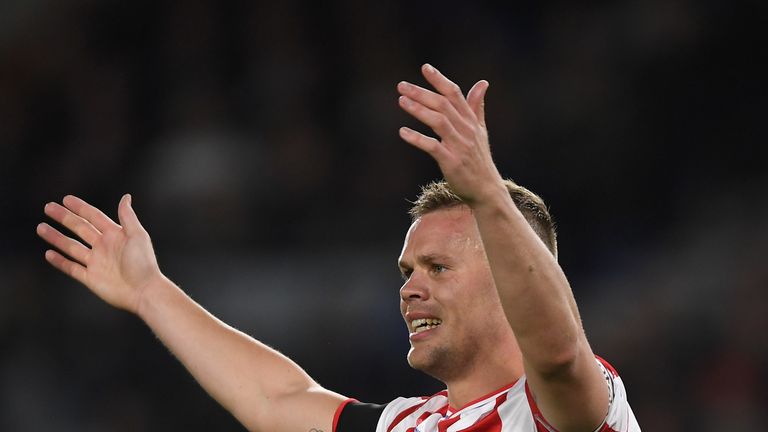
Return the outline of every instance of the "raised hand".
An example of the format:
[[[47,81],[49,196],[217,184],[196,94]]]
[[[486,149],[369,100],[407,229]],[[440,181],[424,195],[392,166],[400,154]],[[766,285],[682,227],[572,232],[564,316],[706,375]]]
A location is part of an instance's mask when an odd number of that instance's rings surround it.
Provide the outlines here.
[[[51,202],[45,205],[44,213],[75,234],[79,239],[68,237],[46,223],[40,223],[37,227],[38,235],[59,251],[50,249],[45,252],[45,259],[56,268],[83,284],[105,301],[113,306],[137,313],[143,291],[150,283],[161,277],[149,235],[140,223],[131,205],[131,195],[122,196],[118,209],[119,225],[99,210],[77,197],[69,195],[63,198],[63,205]]]
[[[459,86],[448,79],[432,66],[426,63],[421,70],[427,81],[435,88],[436,92],[404,81],[400,82],[397,87],[400,94],[399,104],[408,113],[431,128],[439,136],[440,140],[430,137],[406,127],[400,128],[400,135],[403,140],[424,151],[434,158],[452,189],[470,205],[482,199],[486,194],[493,193],[503,188],[501,176],[493,162],[490,151],[484,111],[484,98],[490,83],[484,80],[478,81],[472,88],[465,99]]]

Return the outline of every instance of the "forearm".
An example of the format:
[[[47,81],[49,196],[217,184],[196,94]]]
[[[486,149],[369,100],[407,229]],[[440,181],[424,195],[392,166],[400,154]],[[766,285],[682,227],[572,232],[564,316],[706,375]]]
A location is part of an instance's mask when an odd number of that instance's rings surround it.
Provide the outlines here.
[[[606,414],[608,405],[607,390],[583,330],[571,289],[563,272],[555,258],[531,228],[508,194],[504,190],[473,205],[473,210],[505,314],[521,349],[528,382],[545,417],[561,431],[593,431]]]
[[[138,314],[161,340],[183,364],[207,392],[251,430],[264,430],[271,404],[283,396],[312,389],[316,384],[307,374],[287,357],[220,321],[196,303],[164,276],[146,289],[139,307]]]
[[[435,92],[404,82],[398,85],[400,107],[430,127],[440,136],[438,140],[404,127],[400,129],[401,139],[433,156],[453,192],[472,209],[506,318],[515,335],[523,357],[527,382],[537,399],[537,403],[551,423],[564,432],[593,430],[607,409],[607,391],[584,334],[569,285],[557,262],[531,228],[512,200],[491,157],[485,120],[484,96],[489,84],[485,80],[478,81],[464,98],[460,88],[430,65],[423,65],[423,76],[435,87]]]
[[[289,359],[261,343],[221,322],[188,297],[174,284],[160,273],[149,236],[133,210],[130,195],[124,195],[118,207],[119,225],[98,209],[75,196],[65,196],[62,205],[50,203],[45,206],[45,213],[80,237],[84,244],[64,235],[47,224],[39,224],[36,231],[44,240],[64,253],[48,250],[45,255],[50,264],[85,285],[95,294],[113,306],[133,312],[143,319],[161,340],[179,359],[207,391],[250,430],[275,432],[316,429],[330,431],[334,412],[345,397],[320,387],[305,372]]]
[[[531,228],[502,185],[496,190],[474,203],[472,207],[492,272],[506,316],[517,338],[527,363],[545,373],[550,369],[555,369],[571,360],[586,341],[571,290],[566,278],[555,258]]]

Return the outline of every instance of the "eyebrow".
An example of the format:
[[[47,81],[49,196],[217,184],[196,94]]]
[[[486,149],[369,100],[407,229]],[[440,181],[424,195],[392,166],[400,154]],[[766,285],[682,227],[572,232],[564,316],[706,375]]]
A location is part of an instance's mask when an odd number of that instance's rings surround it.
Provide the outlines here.
[[[430,253],[428,254],[419,255],[416,259],[418,263],[429,264],[435,262],[445,262],[450,260],[450,257],[447,255],[439,253]],[[407,265],[404,261],[400,260],[398,262],[398,267],[402,273],[404,270],[411,269],[411,266]]]

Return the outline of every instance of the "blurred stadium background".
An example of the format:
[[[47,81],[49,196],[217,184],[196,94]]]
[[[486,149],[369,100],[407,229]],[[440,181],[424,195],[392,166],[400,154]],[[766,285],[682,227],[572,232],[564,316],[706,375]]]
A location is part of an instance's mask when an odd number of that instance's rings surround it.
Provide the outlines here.
[[[196,383],[138,319],[110,308],[43,262],[44,245],[34,234],[44,203],[74,192],[114,215],[121,193],[132,192],[136,209],[153,238],[163,270],[216,316],[287,353],[327,387],[364,401],[385,402],[399,395],[429,394],[440,385],[406,366],[407,338],[396,307],[400,282],[395,263],[409,221],[405,212],[419,185],[440,176],[430,159],[397,139],[399,125],[418,126],[397,108],[395,84],[404,79],[421,83],[419,65],[430,61],[467,90],[479,78],[491,81],[486,109],[494,154],[502,173],[543,195],[558,221],[562,264],[573,285],[594,350],[614,364],[627,382],[631,403],[645,431],[761,430],[766,421],[768,266],[768,155],[766,151],[766,9],[763,2],[631,0],[606,2],[525,1],[499,6],[489,1],[334,1],[226,2],[222,1],[6,0],[0,6],[0,265],[0,431],[78,431],[243,430]]]

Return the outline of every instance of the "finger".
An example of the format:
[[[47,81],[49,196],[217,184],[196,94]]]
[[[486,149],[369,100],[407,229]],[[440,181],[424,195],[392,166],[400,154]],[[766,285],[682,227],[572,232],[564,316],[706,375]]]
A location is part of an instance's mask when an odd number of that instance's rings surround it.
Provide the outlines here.
[[[83,266],[66,258],[59,253],[53,250],[47,250],[45,253],[45,258],[49,263],[62,272],[73,278],[81,283],[86,284],[86,268]]]
[[[37,234],[47,242],[83,265],[87,265],[90,249],[86,247],[81,243],[71,238],[65,236],[60,232],[46,223],[40,223],[37,227]]]
[[[120,228],[116,223],[97,208],[89,204],[83,200],[73,195],[68,195],[64,197],[63,202],[64,206],[93,225],[98,230],[103,233],[111,229]]]
[[[143,228],[136,214],[131,205],[131,194],[124,194],[120,201],[118,209],[118,215],[120,223],[125,230],[126,234],[130,235],[131,234],[143,231]]]
[[[435,159],[438,163],[446,157],[448,150],[437,140],[435,138],[429,137],[411,129],[406,127],[401,127],[399,130],[399,134],[402,139],[412,145],[427,153]]]
[[[467,103],[459,86],[450,80],[430,64],[424,64],[422,67],[422,74],[431,85],[441,94],[446,97],[460,114],[464,116],[468,115],[472,112]]]
[[[479,80],[472,88],[469,92],[467,98],[467,102],[481,125],[485,127],[485,96],[489,87],[489,81]]]
[[[400,94],[423,105],[432,110],[443,114],[447,116],[457,130],[470,130],[467,122],[459,113],[453,105],[445,96],[402,80],[397,87]]]
[[[400,106],[407,112],[420,121],[431,128],[444,140],[456,136],[457,132],[450,120],[444,114],[432,110],[406,96],[400,96],[399,101]]]
[[[101,234],[92,224],[60,204],[51,202],[47,204],[44,209],[45,214],[64,226],[79,237],[89,245],[92,246],[97,241]]]

